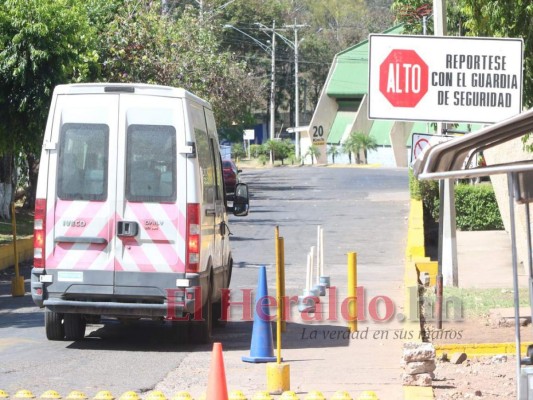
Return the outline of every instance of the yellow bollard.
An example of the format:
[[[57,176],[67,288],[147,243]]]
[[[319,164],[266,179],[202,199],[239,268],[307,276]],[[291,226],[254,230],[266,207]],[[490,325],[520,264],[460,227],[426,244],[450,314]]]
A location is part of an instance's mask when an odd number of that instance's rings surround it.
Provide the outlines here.
[[[290,390],[290,365],[286,363],[267,363],[267,390],[269,393],[279,395],[286,391]]]
[[[286,332],[286,322],[287,316],[285,315],[286,311],[285,298],[285,268],[284,245],[284,239],[282,236],[280,239],[280,251],[281,253],[280,258],[281,266],[280,271],[280,275],[281,287],[280,285],[281,292],[280,296],[281,298],[280,303],[282,320],[281,321],[281,332]]]
[[[11,286],[12,296],[17,297],[24,296],[25,292],[24,277],[20,276],[18,259],[17,242],[16,221],[15,206],[14,201],[11,205],[12,221],[12,227],[13,245],[14,253],[15,271],[15,275],[12,279]]]
[[[5,391],[0,389],[0,399],[4,399],[9,397],[9,394]]]
[[[50,400],[61,399],[61,396],[57,391],[53,390],[48,390],[41,394],[40,399],[46,400]]]
[[[13,397],[15,399],[31,399],[35,398],[35,396],[31,391],[22,389],[22,390],[17,391]]]
[[[353,400],[349,393],[345,391],[336,391],[331,399],[332,400]]]
[[[323,394],[319,391],[311,391],[306,395],[305,400],[326,400]]]
[[[114,400],[114,397],[111,392],[106,390],[102,390],[97,393],[93,399],[94,400]]]
[[[228,400],[247,400],[247,398],[243,392],[239,390],[234,390],[230,392],[228,396]]]
[[[365,391],[361,393],[357,400],[379,400],[375,392],[371,391]]]
[[[357,330],[357,301],[356,297],[357,283],[357,253],[351,251],[348,255],[348,295],[349,299],[348,308],[348,326],[351,333],[356,332]]]
[[[140,398],[138,394],[136,392],[132,391],[127,391],[120,396],[119,400],[139,400]]]

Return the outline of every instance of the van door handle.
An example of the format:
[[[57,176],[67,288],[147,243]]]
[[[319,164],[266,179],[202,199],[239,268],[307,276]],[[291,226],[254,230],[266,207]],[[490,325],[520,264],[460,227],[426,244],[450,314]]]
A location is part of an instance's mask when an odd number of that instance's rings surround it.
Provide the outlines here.
[[[121,221],[117,222],[117,236],[130,237],[138,236],[137,235],[139,231],[139,226],[137,222],[131,221]]]
[[[206,216],[214,216],[216,215],[216,211],[215,208],[211,208],[213,209],[206,209],[205,212]]]

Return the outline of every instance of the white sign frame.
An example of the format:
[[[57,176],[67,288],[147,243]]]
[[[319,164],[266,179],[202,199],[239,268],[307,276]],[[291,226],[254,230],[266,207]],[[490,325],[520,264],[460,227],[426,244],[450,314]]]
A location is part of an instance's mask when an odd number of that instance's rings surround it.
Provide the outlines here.
[[[243,133],[243,140],[248,140],[250,141],[255,140],[255,130],[253,129],[245,129]]]
[[[510,38],[450,37],[371,34],[369,38],[369,96],[368,119],[420,121],[482,123],[493,123],[513,116],[522,112],[523,62],[523,40]],[[393,106],[380,89],[380,67],[393,50],[413,50],[428,65],[427,92],[414,107]],[[402,88],[395,86],[393,81],[404,73],[407,78],[408,64],[401,64],[396,73],[387,73],[389,80],[386,91],[401,93]],[[414,83],[411,89],[419,89]],[[416,80],[417,74],[411,79]]]

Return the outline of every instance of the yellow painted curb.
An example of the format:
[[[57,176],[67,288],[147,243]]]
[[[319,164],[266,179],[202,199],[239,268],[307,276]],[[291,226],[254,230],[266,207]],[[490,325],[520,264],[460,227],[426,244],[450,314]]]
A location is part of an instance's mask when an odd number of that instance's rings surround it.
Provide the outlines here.
[[[468,357],[477,356],[487,356],[503,354],[516,354],[516,348],[515,343],[477,343],[475,344],[456,344],[436,345],[435,347],[437,356],[440,357],[445,353],[449,356],[455,353],[465,353]],[[533,342],[522,342],[520,347],[521,349],[521,354],[525,354],[529,345],[533,345]]]
[[[420,270],[417,269],[417,265],[431,262],[429,258],[425,257],[425,249],[422,201],[411,199],[410,206],[410,211],[408,221],[408,229],[406,255],[404,278],[404,308],[403,312],[405,316],[418,315],[418,310],[411,311],[411,305],[418,304],[418,290],[415,291],[417,297],[416,301],[411,301],[410,297],[413,293],[410,288],[418,288],[418,278]],[[433,387],[403,386],[403,398],[407,400],[415,400],[434,399]],[[407,320],[404,325],[404,329],[414,332],[420,332],[420,322]],[[421,341],[420,336],[416,334],[413,339],[407,341]]]
[[[423,272],[427,272],[429,275],[430,281],[429,285],[432,286],[436,286],[436,279],[438,271],[438,261],[424,261],[420,262],[418,261],[415,263],[416,269],[419,275]]]
[[[17,250],[18,254],[19,262],[28,261],[33,258],[33,237],[26,239],[21,239],[17,240]],[[15,264],[14,257],[14,249],[13,243],[7,243],[9,244],[0,245],[0,270],[2,270],[12,266]]]
[[[404,399],[413,400],[434,399],[433,387],[426,387],[408,386],[404,386]]]

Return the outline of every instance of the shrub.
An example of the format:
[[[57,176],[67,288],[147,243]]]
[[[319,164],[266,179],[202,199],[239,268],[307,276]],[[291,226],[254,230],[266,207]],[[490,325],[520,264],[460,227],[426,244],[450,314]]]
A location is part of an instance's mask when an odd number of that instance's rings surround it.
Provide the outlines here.
[[[484,184],[478,185],[459,184],[455,187],[457,227],[462,230],[492,230],[503,229],[503,224],[492,186]]]
[[[486,230],[499,230],[504,228],[492,185],[488,184],[474,185],[459,183],[455,187],[456,224],[458,229],[465,231]],[[415,178],[410,170],[410,177],[409,181],[411,198],[422,201],[426,218],[430,216],[437,222],[439,218],[439,185],[438,181],[420,181]]]

